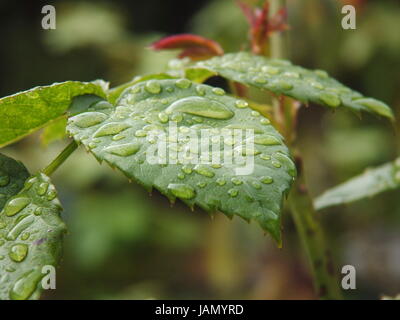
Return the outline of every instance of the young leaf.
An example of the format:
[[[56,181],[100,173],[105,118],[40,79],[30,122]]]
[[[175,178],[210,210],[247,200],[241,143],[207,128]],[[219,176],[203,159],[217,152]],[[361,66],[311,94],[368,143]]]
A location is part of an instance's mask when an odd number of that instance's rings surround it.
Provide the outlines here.
[[[395,189],[400,187],[400,158],[395,161],[373,169],[369,169],[363,174],[353,178],[346,182],[328,190],[314,200],[314,205],[317,210],[337,205],[349,203],[365,198],[374,196],[385,191]]]
[[[194,83],[186,79],[176,80],[153,80],[141,82],[126,90],[121,96],[114,111],[110,114],[105,114],[100,110],[81,114],[68,120],[67,130],[77,141],[84,144],[100,161],[104,160],[113,167],[119,168],[129,179],[135,180],[149,189],[155,187],[173,201],[176,197],[181,199],[191,207],[197,205],[210,212],[220,210],[228,216],[237,215],[247,220],[255,220],[280,243],[280,216],[283,199],[296,175],[296,170],[281,136],[270,124],[269,120],[248,107],[248,103],[226,95],[222,89]],[[238,155],[246,154],[246,165],[248,159],[253,159],[254,168],[248,172],[240,172],[245,166]],[[239,135],[231,136],[232,132],[241,134],[254,132],[254,145],[239,139]],[[200,149],[199,141],[204,144],[205,139],[201,140],[207,133],[211,144]],[[229,163],[225,155],[233,150],[237,156]],[[219,157],[223,160],[209,164],[212,157]],[[94,123],[89,121],[94,118],[104,121]],[[158,153],[159,158],[150,158]]]
[[[29,173],[25,167],[22,163],[6,156],[0,153],[0,211],[1,211],[8,199],[12,196],[18,193],[23,187],[25,180],[29,177]]]
[[[214,74],[218,74],[224,77],[247,85],[269,90],[275,94],[288,96],[306,103],[310,101],[319,104],[333,108],[342,107],[348,108],[358,113],[364,111],[383,116],[388,118],[393,119],[393,113],[389,106],[382,102],[374,99],[365,97],[359,93],[345,86],[329,76],[325,71],[317,70],[309,70],[298,66],[292,65],[288,60],[272,59],[268,59],[264,57],[250,54],[250,53],[241,52],[239,53],[233,53],[203,61],[198,62],[193,66],[188,68],[185,75],[190,79],[204,79]]]
[[[103,82],[86,82],[69,81],[61,83],[57,83],[50,86],[46,86],[38,87],[6,97],[0,99],[0,147],[5,146],[22,138],[38,129],[43,127],[51,121],[65,114],[69,107],[73,98],[80,95],[89,94],[105,97],[105,86]]]
[[[24,188],[7,202],[0,214],[0,300],[6,300],[11,299],[15,300],[38,299],[42,288],[41,280],[49,270],[44,268],[57,265],[61,255],[61,242],[66,229],[60,217],[61,206],[56,197],[56,192],[48,177],[43,174],[37,174],[26,181]]]

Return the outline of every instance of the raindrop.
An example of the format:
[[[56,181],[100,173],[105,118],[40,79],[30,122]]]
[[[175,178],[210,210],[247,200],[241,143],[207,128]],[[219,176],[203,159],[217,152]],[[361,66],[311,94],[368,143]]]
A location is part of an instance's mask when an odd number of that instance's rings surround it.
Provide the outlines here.
[[[217,95],[221,95],[221,96],[225,94],[225,90],[221,88],[214,88],[213,87],[212,92]]]
[[[238,190],[236,189],[230,189],[229,188],[228,193],[231,197],[237,197],[238,193]]]
[[[113,142],[114,141],[118,141],[123,139],[127,137],[126,136],[121,134],[118,134],[112,137]]]
[[[15,198],[11,200],[6,205],[4,209],[4,213],[8,216],[13,216],[18,213],[26,207],[31,201],[29,198]]]
[[[196,91],[198,95],[203,96],[205,95],[206,91],[204,87],[204,86],[199,85],[199,86],[196,87]]]
[[[105,151],[114,155],[126,157],[137,153],[142,145],[135,143],[127,143],[125,144],[118,145],[112,146],[110,146],[105,149]]]
[[[269,135],[265,135],[263,136],[256,136],[254,139],[254,143],[256,144],[269,146],[276,145],[280,145],[281,143],[281,141],[277,138],[273,136]]]
[[[11,300],[25,300],[29,298],[33,294],[36,289],[39,282],[43,275],[39,271],[31,270],[22,275],[14,284],[9,294]]]
[[[24,260],[26,257],[28,253],[28,246],[25,244],[16,244],[11,247],[9,252],[9,256],[12,260],[16,262],[20,262]]]
[[[270,124],[270,120],[266,118],[262,118],[260,121],[261,124],[265,125],[269,125]]]
[[[199,188],[203,188],[207,186],[207,183],[205,182],[198,182],[197,185]]]
[[[231,182],[236,185],[240,185],[244,182],[243,181],[237,178],[233,178],[232,177]]]
[[[160,83],[154,80],[149,80],[151,81],[147,81],[145,85],[145,90],[149,93],[153,94],[157,94],[161,92],[161,88]]]
[[[275,67],[269,66],[263,66],[262,68],[262,72],[263,72],[267,73],[271,75],[275,75],[280,73],[280,69]]]
[[[245,108],[249,106],[248,102],[244,100],[236,100],[235,105],[238,108]]]
[[[207,166],[203,165],[196,165],[194,168],[194,170],[195,172],[204,176],[209,177],[211,178],[215,176],[215,173],[208,168]]]
[[[37,188],[37,192],[39,196],[43,196],[47,191],[49,185],[50,184],[46,182],[42,182]]]
[[[109,135],[113,135],[117,134],[126,129],[130,127],[128,124],[119,122],[112,122],[106,124],[100,128],[95,132],[94,137],[100,137]]]
[[[251,184],[254,188],[258,190],[262,188],[262,187],[260,183],[256,181],[253,181]]]
[[[274,182],[272,181],[274,181],[272,177],[268,176],[264,176],[260,178],[260,181],[265,184],[270,184]]]
[[[46,199],[49,201],[51,201],[55,199],[57,195],[57,192],[53,189],[54,190],[50,190],[47,195]]]
[[[341,100],[338,95],[324,92],[325,93],[320,94],[319,99],[320,97],[321,101],[331,107],[337,107],[341,104]]]
[[[191,199],[195,197],[196,193],[194,189],[190,186],[185,184],[170,184],[169,183],[168,188],[174,196],[184,199]]]
[[[234,116],[234,113],[222,104],[214,100],[211,100],[199,97],[188,97],[176,101],[167,108],[167,111],[171,112],[175,111],[182,112],[199,116],[207,117],[217,119],[228,119]]]
[[[220,186],[222,186],[226,184],[226,180],[222,179],[223,178],[218,178],[216,181],[216,183]]]
[[[268,82],[267,78],[259,76],[257,76],[253,78],[253,81],[258,84],[266,84]]]
[[[191,82],[189,80],[185,79],[180,79],[175,82],[176,87],[183,89],[186,89],[190,87],[191,86]]]
[[[166,113],[162,112],[161,111],[158,115],[158,117],[160,121],[160,122],[165,123],[167,123],[169,119],[168,115]]]
[[[147,132],[143,130],[139,129],[141,130],[137,130],[135,133],[135,136],[138,137],[145,137],[147,136]]]
[[[71,118],[70,121],[77,126],[81,128],[85,128],[93,126],[98,124],[106,120],[107,116],[103,113],[99,112],[85,112]]]

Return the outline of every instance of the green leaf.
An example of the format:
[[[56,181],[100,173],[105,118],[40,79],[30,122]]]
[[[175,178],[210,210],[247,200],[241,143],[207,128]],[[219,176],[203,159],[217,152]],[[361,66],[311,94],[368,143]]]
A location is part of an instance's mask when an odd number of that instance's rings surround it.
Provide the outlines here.
[[[181,199],[191,207],[197,205],[210,212],[218,210],[229,216],[237,215],[247,220],[255,220],[279,242],[280,238],[280,217],[283,199],[296,175],[296,170],[281,136],[270,124],[270,121],[248,107],[248,103],[226,95],[222,89],[194,83],[186,79],[177,80],[153,80],[141,82],[126,90],[117,103],[117,107],[109,114],[100,110],[81,114],[68,120],[67,130],[79,143],[83,143],[100,161],[104,160],[113,167],[119,168],[129,179],[135,180],[149,189],[155,187],[173,201],[176,197]],[[225,160],[224,155],[230,147],[240,154],[245,154],[250,158],[254,154],[254,171],[246,174],[237,171],[245,165],[239,161],[233,161],[230,165],[227,160],[222,164],[204,164],[211,158],[204,155],[199,159],[199,151],[196,139],[200,139],[201,130],[205,130],[215,144],[215,149],[209,153]],[[251,147],[238,139],[236,145],[232,136],[224,137],[221,142],[214,140],[224,133],[230,132],[234,129],[241,133],[245,129],[255,132],[255,145]],[[167,147],[168,159],[161,155],[158,159],[167,163],[155,163],[148,156],[162,150],[163,142]],[[168,132],[176,124],[178,133]],[[207,146],[206,150],[210,150],[212,146]],[[176,154],[176,150],[185,150]],[[90,120],[95,118],[102,122]],[[196,142],[190,147],[190,142]]]
[[[43,174],[38,174],[26,181],[24,188],[9,200],[0,213],[0,300],[13,299],[22,300],[39,298],[42,289],[41,280],[48,272],[42,267],[57,265],[61,255],[61,244],[66,228],[60,217],[61,206],[56,197],[56,192],[48,177]]]
[[[9,198],[14,195],[18,193],[23,187],[25,180],[29,177],[29,173],[25,167],[22,163],[6,156],[0,153],[0,211],[2,209]]]
[[[132,86],[137,83],[144,81],[155,79],[161,80],[164,79],[171,79],[176,78],[168,74],[164,73],[161,73],[157,74],[153,74],[135,77],[133,80],[116,87],[113,88],[108,91],[108,101],[113,104],[116,102],[124,90]]]
[[[253,55],[249,53],[242,52],[228,54],[203,61],[197,62],[194,66],[190,67],[186,70],[186,76],[190,79],[197,80],[204,80],[213,74],[217,74],[229,79],[251,86],[268,90],[276,94],[288,96],[306,103],[310,101],[319,104],[333,108],[342,107],[348,108],[358,113],[364,111],[393,119],[393,113],[389,106],[382,102],[372,98],[368,98],[353,90],[345,86],[329,76],[325,71],[319,70],[309,70],[299,66],[293,65],[288,60],[272,59],[268,59],[264,57]]]
[[[2,147],[19,140],[46,125],[51,121],[60,117],[65,114],[71,104],[72,99],[76,96],[87,94],[93,94],[101,97],[105,97],[105,83],[100,81],[92,82],[86,82],[69,81],[61,83],[57,83],[50,86],[46,86],[38,87],[0,99],[0,147]]]
[[[66,135],[66,129],[67,119],[66,117],[62,117],[53,121],[48,125],[45,127],[41,135],[41,141],[42,145],[46,147],[47,146],[53,142],[63,139]]]
[[[400,187],[400,158],[395,161],[373,169],[369,169],[363,174],[353,178],[346,182],[328,190],[314,200],[314,205],[317,210],[337,205],[349,203],[365,198],[374,196],[385,191],[395,189]]]

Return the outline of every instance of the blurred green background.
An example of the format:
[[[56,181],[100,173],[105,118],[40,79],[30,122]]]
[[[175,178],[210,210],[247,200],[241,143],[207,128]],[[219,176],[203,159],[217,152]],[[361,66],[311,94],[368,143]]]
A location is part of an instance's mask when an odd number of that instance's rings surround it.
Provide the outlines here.
[[[246,299],[314,299],[308,267],[289,213],[284,212],[284,247],[280,250],[259,227],[236,218],[231,221],[220,213],[213,218],[198,208],[193,213],[180,202],[171,207],[168,201],[156,191],[151,195],[104,165],[99,164],[81,148],[53,176],[65,209],[63,214],[69,229],[66,237],[64,258],[57,273],[57,290],[44,292],[44,299],[207,299],[229,298]],[[247,46],[247,24],[235,2],[230,0],[171,1],[167,0],[125,1],[1,1],[0,96],[59,81],[105,79],[114,86],[129,80],[135,75],[163,71],[175,52],[155,53],[145,47],[165,35],[184,32],[196,33],[219,41],[227,51],[237,51]],[[296,63],[306,67],[324,69],[347,85],[386,102],[398,113],[400,106],[400,1],[288,0],[290,31],[289,57]],[[348,298],[377,299],[383,294],[393,295],[400,292],[400,191],[396,190],[347,206],[343,206],[321,212],[330,247],[334,250],[338,273],[345,264],[355,265],[357,272],[357,290],[345,293]],[[364,170],[393,159],[398,153],[400,140],[390,124],[365,114],[362,121],[356,115],[343,111],[331,112],[317,105],[301,110],[299,122],[299,138],[305,159],[306,175],[314,196]],[[41,146],[39,133],[1,151],[23,161],[32,172],[45,166],[65,145],[67,139],[52,143],[47,147]],[[346,3],[357,4],[357,30],[342,30],[340,8]],[[41,7],[46,4],[54,4],[57,12],[57,30],[41,30]]]

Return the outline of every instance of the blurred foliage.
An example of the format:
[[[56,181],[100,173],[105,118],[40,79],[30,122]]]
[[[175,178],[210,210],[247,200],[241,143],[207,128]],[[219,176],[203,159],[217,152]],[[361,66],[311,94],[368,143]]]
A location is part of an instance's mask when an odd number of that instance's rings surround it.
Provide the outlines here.
[[[69,229],[63,263],[58,272],[57,290],[46,292],[45,298],[128,299],[173,298],[209,298],[302,299],[313,298],[307,266],[300,250],[297,235],[287,211],[284,218],[284,250],[278,250],[256,225],[218,215],[213,219],[199,209],[193,213],[178,202],[172,209],[167,200],[155,192],[151,197],[147,193],[104,165],[100,165],[79,149],[56,173],[55,182],[65,208],[64,215]],[[247,24],[234,0],[192,1],[149,0],[145,1],[56,1],[57,29],[48,31],[40,29],[41,1],[26,1],[0,3],[1,12],[6,13],[0,22],[4,46],[0,52],[0,92],[2,96],[39,85],[68,80],[90,80],[101,78],[111,81],[112,86],[128,81],[136,75],[163,71],[174,52],[159,53],[148,50],[147,46],[164,35],[181,32],[194,32],[220,42],[227,52],[247,48]],[[398,113],[400,105],[400,37],[400,5],[397,0],[375,1],[371,0],[357,1],[357,30],[343,30],[340,25],[341,20],[340,5],[349,1],[325,0],[289,0],[290,45],[289,57],[296,63],[306,67],[324,69],[346,85],[386,102]],[[357,290],[346,293],[349,298],[378,298],[385,294],[394,297],[400,290],[400,265],[399,248],[400,206],[398,189],[345,207],[334,208],[324,212],[323,217],[338,265],[351,264],[357,268]],[[399,140],[390,125],[371,116],[364,115],[362,121],[353,114],[341,111],[334,113],[311,106],[300,111],[298,136],[303,150],[306,174],[313,194],[317,195],[369,167],[393,160],[398,153]],[[65,145],[65,141],[53,142],[47,148],[39,147],[39,134],[4,149],[5,153],[25,162],[32,173],[46,165]]]

